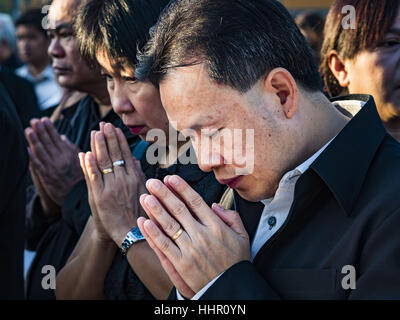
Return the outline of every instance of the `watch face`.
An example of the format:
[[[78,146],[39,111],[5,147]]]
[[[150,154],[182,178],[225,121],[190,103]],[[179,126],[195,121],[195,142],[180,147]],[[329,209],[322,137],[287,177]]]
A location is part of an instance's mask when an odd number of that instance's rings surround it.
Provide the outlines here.
[[[136,227],[131,230],[131,231],[134,236],[137,240],[141,240],[145,238],[144,237],[140,231],[141,230],[137,227]]]

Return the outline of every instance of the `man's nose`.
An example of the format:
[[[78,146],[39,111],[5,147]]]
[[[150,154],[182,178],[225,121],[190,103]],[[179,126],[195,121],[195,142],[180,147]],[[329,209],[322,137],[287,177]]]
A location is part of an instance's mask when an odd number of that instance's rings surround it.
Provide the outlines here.
[[[19,39],[18,42],[18,46],[25,47],[27,45],[28,41],[25,39]]]
[[[223,165],[224,164],[224,160],[220,153],[218,153],[214,151],[210,151],[203,149],[203,151],[202,152],[200,147],[199,153],[197,153],[198,160],[198,164],[200,169],[205,172],[210,172],[214,169]]]
[[[65,51],[61,44],[60,44],[59,40],[55,39],[52,39],[48,48],[48,53],[50,57],[57,58],[61,58],[65,57]]]

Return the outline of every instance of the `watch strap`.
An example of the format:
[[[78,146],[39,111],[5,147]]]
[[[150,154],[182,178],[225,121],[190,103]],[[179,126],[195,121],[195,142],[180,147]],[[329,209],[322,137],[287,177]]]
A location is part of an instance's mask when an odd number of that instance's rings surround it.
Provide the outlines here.
[[[128,250],[134,243],[145,240],[145,239],[141,232],[140,233],[140,229],[136,226],[128,232],[124,240],[121,245],[121,251],[122,255],[126,255]]]

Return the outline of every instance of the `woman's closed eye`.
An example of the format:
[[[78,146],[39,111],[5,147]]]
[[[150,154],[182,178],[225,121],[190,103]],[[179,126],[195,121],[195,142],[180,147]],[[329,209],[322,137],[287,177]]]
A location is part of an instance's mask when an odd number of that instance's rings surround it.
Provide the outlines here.
[[[138,80],[134,77],[123,77],[123,80],[132,84],[136,83],[137,81]]]

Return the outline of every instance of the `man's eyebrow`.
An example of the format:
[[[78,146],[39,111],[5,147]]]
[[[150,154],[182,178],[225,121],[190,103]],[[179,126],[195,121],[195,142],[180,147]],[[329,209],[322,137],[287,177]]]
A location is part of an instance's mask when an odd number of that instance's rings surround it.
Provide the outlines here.
[[[72,31],[72,24],[66,22],[64,23],[60,23],[60,24],[56,26],[55,31],[56,32],[60,32],[61,29],[71,29]]]

